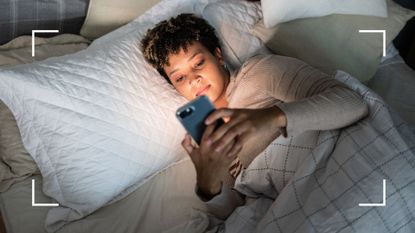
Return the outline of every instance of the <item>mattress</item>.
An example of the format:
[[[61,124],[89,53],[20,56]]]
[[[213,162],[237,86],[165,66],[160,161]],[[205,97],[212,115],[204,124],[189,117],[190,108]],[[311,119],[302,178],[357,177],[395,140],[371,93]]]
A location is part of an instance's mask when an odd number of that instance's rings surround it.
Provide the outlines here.
[[[184,160],[171,166],[154,177],[125,198],[115,203],[102,208],[85,218],[67,225],[58,231],[58,233],[79,233],[83,232],[94,233],[110,232],[115,233],[163,233],[181,232],[186,222],[195,209],[203,210],[204,206],[202,202],[198,199],[194,192],[195,182],[195,172],[193,164],[190,160]],[[7,191],[0,194],[0,207],[5,223],[6,229],[8,233],[46,233],[43,226],[49,207],[31,207],[31,180],[35,178],[35,199],[36,203],[50,203],[50,198],[46,197],[41,191],[41,186],[42,180],[40,176],[32,176],[25,180],[14,185]]]

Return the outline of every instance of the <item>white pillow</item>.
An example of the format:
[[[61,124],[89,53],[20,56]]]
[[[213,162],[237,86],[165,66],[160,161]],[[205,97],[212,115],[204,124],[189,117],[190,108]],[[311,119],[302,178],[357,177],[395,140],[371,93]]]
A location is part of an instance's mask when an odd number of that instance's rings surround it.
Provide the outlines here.
[[[76,54],[50,59],[40,62],[0,70],[0,99],[8,106],[15,116],[25,147],[37,164],[43,177],[43,192],[57,201],[61,206],[49,209],[45,225],[48,232],[54,232],[69,222],[82,218],[104,205],[112,202],[127,194],[158,172],[176,161],[187,157],[180,144],[185,132],[175,117],[175,110],[186,102],[143,58],[138,43],[147,30],[161,19],[199,8],[193,4],[206,4],[206,0],[201,3],[191,0],[164,0],[134,23],[134,30],[114,36],[112,40],[95,44]]]
[[[264,19],[264,25],[269,28],[281,23],[302,18],[326,16],[332,14],[342,14],[363,15],[383,17],[387,17],[387,5],[385,0],[312,0],[314,1],[306,0],[261,0]]]
[[[266,48],[260,39],[255,36],[250,32],[258,20],[262,18],[261,8],[259,4],[245,1],[226,1],[224,2],[210,3],[203,11],[203,17],[215,28],[217,35],[221,40],[221,46],[224,53],[225,60],[232,70],[233,69],[240,67],[246,60],[254,55],[270,53]]]
[[[62,206],[50,209],[46,221],[46,227],[49,232],[54,232],[66,223],[84,217],[109,202],[129,187],[141,184],[152,175],[181,158],[180,142],[184,134],[181,126],[177,123],[174,115],[175,109],[185,102],[175,92],[142,58],[137,42],[144,33],[130,33],[121,40],[117,40],[99,49],[88,49],[76,54],[47,60],[43,62],[19,66],[15,68],[0,71],[0,97],[14,114],[21,133],[24,146],[34,159],[38,166],[44,179],[43,190],[46,195],[55,199]]]
[[[256,25],[252,31],[257,36],[266,44],[269,49],[278,54],[298,58],[319,69],[329,74],[337,70],[343,70],[351,74],[363,82],[367,82],[375,73],[378,67],[382,54],[382,36],[378,34],[364,34],[358,33],[359,29],[381,29],[386,31],[386,44],[391,43],[405,25],[406,21],[414,16],[415,12],[404,8],[392,0],[388,0],[388,18],[368,16],[342,15],[337,14],[328,16],[315,18],[301,19],[277,25],[273,28],[267,29],[261,22]]]

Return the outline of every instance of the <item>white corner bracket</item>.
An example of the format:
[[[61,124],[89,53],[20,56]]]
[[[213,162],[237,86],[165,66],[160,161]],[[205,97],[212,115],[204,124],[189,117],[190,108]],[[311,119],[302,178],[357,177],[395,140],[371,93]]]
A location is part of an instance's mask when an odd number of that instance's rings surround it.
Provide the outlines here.
[[[386,55],[386,30],[359,30],[359,33],[382,33],[383,37],[383,57],[387,56]]]
[[[383,202],[381,203],[359,203],[359,206],[368,207],[369,205],[369,207],[373,206],[378,207],[385,207],[386,205],[386,181],[387,180],[383,179]]]
[[[35,203],[35,179],[32,179],[32,206],[35,207],[49,207],[51,206],[56,207],[60,205],[57,203]]]
[[[59,30],[32,30],[32,57],[35,57],[35,34],[38,33],[59,33]]]

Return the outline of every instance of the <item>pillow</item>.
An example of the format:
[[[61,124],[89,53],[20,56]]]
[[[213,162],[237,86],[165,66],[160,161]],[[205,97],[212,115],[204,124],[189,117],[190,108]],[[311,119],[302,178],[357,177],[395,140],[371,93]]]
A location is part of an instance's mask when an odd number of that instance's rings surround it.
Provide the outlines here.
[[[61,206],[50,209],[46,218],[45,227],[48,232],[55,232],[65,224],[83,217],[103,206],[118,200],[128,194],[158,172],[175,162],[187,157],[180,143],[185,133],[182,127],[175,117],[175,110],[186,102],[144,59],[138,45],[145,32],[162,18],[186,12],[199,2],[192,0],[165,0],[134,22],[135,30],[114,37],[115,39],[100,44],[92,45],[78,53],[0,70],[0,99],[10,108],[16,119],[24,145],[40,169],[43,179],[43,192],[57,201]]]
[[[246,60],[254,55],[270,53],[265,47],[261,41],[250,32],[251,29],[262,16],[261,9],[259,3],[252,3],[244,1],[231,1],[225,2],[211,3],[204,8],[203,13],[203,17],[215,28],[217,35],[221,40],[221,47],[223,51],[226,62],[230,69],[235,69],[241,66]]]
[[[364,15],[383,17],[387,17],[387,8],[385,0],[349,0],[345,1],[341,0],[315,0],[311,2],[307,0],[261,0],[264,17],[264,25],[269,28],[281,23],[303,18],[326,16],[332,14],[341,14]]]
[[[39,173],[38,169],[35,163],[24,147],[22,141],[15,119],[10,111],[4,103],[0,100],[0,192],[4,192],[13,184],[28,177],[28,176]]]
[[[85,18],[89,0],[74,0],[70,1],[52,0],[21,0],[17,1],[9,0],[0,0],[0,26],[1,30],[0,37],[0,44],[3,44],[21,35],[31,35],[32,30],[38,29],[49,30],[56,29],[63,33],[79,34],[80,29]],[[50,33],[48,34],[42,34],[42,36],[54,36],[57,34]]]
[[[148,0],[144,1],[130,0],[120,0],[116,1],[110,0],[90,0],[87,16],[81,30],[80,34],[85,37],[89,39],[95,39],[127,23],[134,19],[140,15],[159,2],[161,0]]]
[[[332,15],[319,18],[307,19],[302,19],[278,25],[270,29],[265,28],[264,23],[258,23],[252,31],[257,36],[275,53],[300,59],[327,73],[331,73],[338,69],[348,72],[361,81],[366,82],[373,76],[377,68],[381,58],[383,49],[381,34],[358,33],[361,28],[367,30],[371,29],[386,30],[386,44],[389,44],[404,26],[406,21],[415,15],[413,11],[404,8],[390,0],[388,0],[389,9],[387,18],[363,16]]]

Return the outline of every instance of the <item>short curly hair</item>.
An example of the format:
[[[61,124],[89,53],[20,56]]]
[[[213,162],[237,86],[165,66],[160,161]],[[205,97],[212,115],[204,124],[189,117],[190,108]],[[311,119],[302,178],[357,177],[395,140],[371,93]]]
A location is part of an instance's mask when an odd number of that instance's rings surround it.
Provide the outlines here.
[[[215,29],[203,19],[191,14],[181,14],[177,16],[160,22],[153,28],[148,30],[146,35],[141,41],[141,48],[145,59],[149,63],[171,84],[171,82],[164,70],[164,66],[169,64],[168,58],[169,54],[178,54],[182,48],[186,53],[187,47],[196,41],[199,42],[209,50],[213,55],[216,48],[220,48],[220,43],[218,38],[215,33]]]

